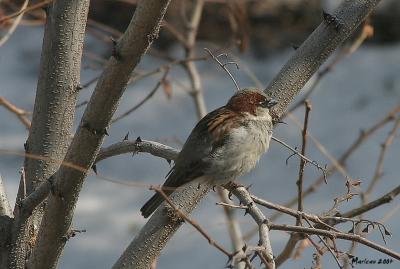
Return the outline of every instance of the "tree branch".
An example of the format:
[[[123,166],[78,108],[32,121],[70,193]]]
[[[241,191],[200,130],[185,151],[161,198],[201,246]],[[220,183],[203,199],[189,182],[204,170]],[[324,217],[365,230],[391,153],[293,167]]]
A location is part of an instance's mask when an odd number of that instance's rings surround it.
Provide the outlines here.
[[[0,105],[4,106],[5,108],[16,115],[21,122],[21,123],[25,125],[27,129],[29,129],[31,125],[31,121],[26,117],[27,112],[24,110],[17,107],[13,104],[7,100],[3,97],[0,97]]]
[[[264,215],[254,202],[249,192],[243,187],[234,187],[230,189],[234,195],[247,207],[246,212],[248,212],[256,222],[259,228],[259,245],[263,249],[257,252],[261,260],[264,261],[265,259],[265,265],[270,269],[275,269],[275,263],[269,235],[269,221]]]
[[[1,174],[0,175],[0,216],[5,216],[12,217],[13,214],[11,208],[9,201],[7,197],[5,188]]]
[[[270,96],[279,102],[273,109],[275,116],[275,120],[278,120],[285,112],[290,103],[310,78],[333,52],[358,26],[374,8],[379,2],[379,0],[346,0],[340,5],[332,15],[335,20],[334,22],[327,21],[323,21],[319,26],[295,52],[294,54],[270,83],[264,91]]]
[[[276,230],[302,233],[318,235],[327,237],[331,239],[335,239],[337,238],[346,240],[351,241],[355,241],[383,253],[388,255],[400,261],[400,254],[373,242],[364,238],[359,235],[340,232],[330,231],[320,229],[303,227],[298,226],[286,225],[274,224],[270,224],[270,230]]]
[[[80,78],[80,69],[84,35],[89,4],[89,0],[70,1],[54,1],[47,11],[49,11],[45,29],[41,59],[39,76],[31,126],[28,139],[25,145],[25,152],[33,155],[47,157],[47,159],[34,159],[26,157],[24,167],[26,174],[25,182],[20,182],[16,205],[23,199],[24,195],[32,193],[40,183],[46,180],[58,169],[60,164],[49,160],[63,160],[69,143],[69,138],[73,122]],[[13,209],[15,217],[12,229],[12,239],[9,260],[9,268],[16,268],[21,269],[25,268],[31,246],[35,243],[32,239],[36,237],[41,220],[44,206],[42,205],[33,212],[28,212],[17,206]],[[41,3],[49,4],[49,1]]]
[[[6,34],[1,37],[0,40],[0,48],[3,44],[4,45],[14,32],[18,26],[24,14],[24,12],[23,12],[26,8],[29,2],[29,0],[25,0],[19,11],[18,10],[19,15],[15,18],[12,24],[9,28]]]
[[[339,27],[324,21],[321,24],[302,45],[274,79],[266,89],[267,94],[279,102],[274,111],[273,111],[275,122],[283,115],[289,104],[308,80],[316,71],[319,67],[340,43],[344,41],[373,9],[379,0],[368,1],[364,0],[347,0],[337,9],[334,15],[341,23]],[[174,222],[166,215],[165,205],[161,205],[134,239],[114,266],[114,269],[119,268],[149,268],[152,262],[159,254],[168,240],[179,227],[182,224]],[[195,206],[204,196],[212,186],[202,184],[199,189],[191,184],[179,190],[175,191],[171,199],[177,206],[187,214],[191,212]]]
[[[107,133],[106,129],[110,122],[133,71],[152,42],[157,38],[161,21],[169,4],[169,0],[147,0],[139,2],[134,15],[125,33],[115,45],[113,55],[108,62],[83,115],[81,122],[64,159],[65,162],[73,163],[88,170],[92,165],[103,141],[104,137]],[[37,241],[28,264],[29,268],[55,268],[59,257],[68,237],[74,209],[85,177],[88,173],[62,166],[55,175],[53,184],[54,194],[49,197],[47,206],[41,223]]]
[[[322,217],[289,208],[284,206],[278,205],[252,195],[251,196],[252,201],[266,207],[295,217],[302,216],[312,221],[317,224],[317,227],[329,229],[334,232],[340,232],[331,226],[346,221],[345,218],[350,218],[355,217],[388,202],[392,201],[396,196],[400,194],[400,186],[398,186],[381,197],[361,207],[357,208],[336,216],[328,217],[330,216]],[[150,141],[142,140],[140,141],[126,141],[114,144],[101,150],[96,161],[104,160],[109,157],[131,152],[133,153],[140,152],[146,152],[151,154],[154,156],[164,158],[168,160],[173,160],[178,156],[179,151],[175,149],[156,142]],[[276,265],[279,266],[286,258],[284,256],[291,255],[283,251],[282,254],[276,258]],[[225,206],[235,208],[241,208],[245,209],[248,207],[242,206],[238,207],[230,204],[222,204]],[[245,200],[240,199],[240,194],[234,193],[243,203],[248,204]],[[134,240],[139,242],[144,238],[137,238]],[[291,250],[286,250],[290,253],[292,252],[294,246],[291,246]],[[133,242],[129,247],[136,247]],[[132,253],[138,248],[130,249]],[[125,258],[126,259],[130,258],[128,254]],[[131,253],[127,249],[126,253]],[[118,264],[115,268],[120,268]],[[191,187],[196,188],[196,185]],[[126,261],[125,259],[120,262]],[[297,243],[298,238],[296,238]]]
[[[95,161],[95,163],[99,162],[107,158],[118,155],[129,153],[133,153],[133,154],[141,152],[148,153],[154,156],[166,159],[167,160],[175,160],[179,152],[179,151],[173,148],[163,144],[151,141],[138,139],[135,141],[124,141],[117,143],[111,145],[105,148],[101,149]]]

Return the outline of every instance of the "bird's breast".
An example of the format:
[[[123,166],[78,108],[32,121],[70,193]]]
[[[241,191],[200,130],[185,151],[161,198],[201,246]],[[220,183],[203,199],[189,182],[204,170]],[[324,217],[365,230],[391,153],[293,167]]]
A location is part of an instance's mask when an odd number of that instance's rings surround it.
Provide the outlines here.
[[[245,126],[241,126],[232,130],[225,145],[219,149],[215,156],[213,170],[222,180],[228,181],[234,179],[239,176],[250,171],[255,167],[261,156],[268,148],[271,137],[271,128],[267,124],[255,122],[251,122]]]

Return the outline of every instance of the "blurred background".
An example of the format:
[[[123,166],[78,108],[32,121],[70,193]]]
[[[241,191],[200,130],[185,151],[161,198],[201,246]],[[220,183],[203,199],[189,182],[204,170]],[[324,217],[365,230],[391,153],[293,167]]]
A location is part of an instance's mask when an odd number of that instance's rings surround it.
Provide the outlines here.
[[[184,66],[170,62],[187,58],[189,49],[200,75],[205,102],[208,112],[224,104],[235,91],[234,84],[223,70],[202,49],[206,47],[218,53],[227,53],[227,61],[234,61],[240,67],[228,66],[239,85],[265,88],[298,47],[323,20],[322,11],[332,12],[341,1],[317,0],[243,1],[205,0],[195,46],[189,46],[185,41],[191,6],[189,1],[173,0],[166,15],[160,35],[133,75],[132,83],[128,86],[116,115],[122,115],[144,100],[144,104],[131,113],[112,124],[104,146],[121,141],[128,132],[130,139],[140,138],[157,141],[179,149],[198,119],[197,110],[191,94],[191,81]],[[385,0],[358,30],[327,62],[309,82],[293,104],[301,104],[275,129],[274,136],[297,148],[301,147],[301,128],[304,116],[304,107],[301,101],[306,94],[312,105],[308,131],[312,136],[307,149],[307,156],[324,166],[332,167],[332,159],[340,159],[359,136],[361,130],[367,130],[385,118],[400,102],[400,1]],[[153,194],[144,188],[126,186],[109,182],[90,176],[86,181],[77,206],[73,223],[75,229],[87,231],[69,240],[58,268],[110,268],[145,222],[138,209]],[[38,5],[24,15],[18,26],[0,48],[0,96],[29,113],[33,108],[39,67],[45,12],[41,1],[30,1],[29,6]],[[128,25],[136,6],[136,0],[107,1],[93,0],[91,4],[85,42],[81,79],[82,89],[75,119],[76,127],[105,64],[112,51],[112,38],[118,39]],[[304,187],[315,186],[316,190],[305,198],[305,211],[320,214],[331,210],[334,199],[346,194],[346,176],[363,181],[356,193],[365,192],[373,180],[382,146],[394,126],[394,121],[388,121],[367,137],[350,155],[343,164],[345,172],[332,174],[327,185],[315,185],[315,181],[322,173],[310,165],[306,166]],[[296,156],[286,160],[292,153],[275,142],[271,147],[255,170],[241,179],[242,184],[251,185],[250,192],[275,203],[285,204],[296,196],[299,161]],[[189,225],[184,225],[168,244],[158,261],[158,268],[224,268],[227,258],[210,246],[204,238]],[[99,174],[125,182],[162,183],[171,166],[166,161],[143,153],[118,156],[101,162],[96,166]],[[215,193],[211,193],[199,205],[192,215],[217,241],[230,248],[230,241],[224,215]],[[384,155],[383,170],[369,197],[370,201],[383,195],[399,184],[400,141],[397,134]],[[0,106],[0,148],[21,151],[28,135],[27,128],[11,113]],[[362,217],[385,223],[394,236],[387,239],[387,248],[400,251],[400,208],[398,198],[391,203],[369,212]],[[0,172],[5,182],[9,199],[15,201],[23,159],[18,156],[0,156]],[[316,250],[309,245],[294,259],[289,260],[279,268],[309,268],[313,266],[312,253]],[[250,233],[256,226],[253,220],[238,210],[236,216],[242,231],[253,245],[257,243],[257,236]],[[25,1],[5,0],[0,3],[0,18],[18,11]],[[353,253],[356,257],[379,260],[389,257],[363,246],[358,246]],[[272,245],[275,255],[279,254],[289,237],[287,233],[272,231]],[[356,197],[338,206],[340,213],[361,205],[360,197]],[[13,23],[12,19],[0,22],[0,39],[4,39]],[[325,254],[322,261],[324,268],[338,268],[331,255]],[[367,238],[384,245],[379,232],[375,230],[367,234]],[[294,218],[280,217],[275,222],[294,224]],[[349,251],[350,243],[341,241],[337,246],[343,251]],[[396,261],[381,268],[400,268]],[[338,227],[348,232],[352,225],[344,224]],[[263,209],[268,217],[275,212]],[[373,268],[366,265],[355,265],[361,268]],[[165,75],[166,65],[169,72]]]

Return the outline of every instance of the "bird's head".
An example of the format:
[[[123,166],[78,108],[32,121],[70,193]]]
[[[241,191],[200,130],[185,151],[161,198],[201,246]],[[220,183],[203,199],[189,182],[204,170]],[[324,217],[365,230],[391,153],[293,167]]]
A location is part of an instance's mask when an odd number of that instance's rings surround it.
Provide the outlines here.
[[[246,88],[238,91],[231,97],[226,106],[232,110],[239,113],[248,113],[254,116],[259,116],[264,114],[269,111],[269,109],[276,105],[277,101],[269,97],[262,91],[258,89],[254,88]]]

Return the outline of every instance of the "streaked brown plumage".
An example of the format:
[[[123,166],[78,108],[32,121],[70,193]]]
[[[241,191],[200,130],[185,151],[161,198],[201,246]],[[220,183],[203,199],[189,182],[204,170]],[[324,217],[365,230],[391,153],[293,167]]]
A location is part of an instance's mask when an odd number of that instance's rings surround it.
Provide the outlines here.
[[[174,192],[170,189],[176,188],[194,180],[200,182],[209,181],[213,184],[224,184],[249,171],[255,166],[260,157],[268,148],[270,139],[272,135],[272,120],[268,109],[277,103],[265,95],[262,91],[255,89],[244,89],[235,93],[230,99],[226,105],[211,112],[198,122],[190,134],[176,160],[174,166],[168,174],[167,179],[163,186],[169,187],[163,191],[168,195]],[[147,218],[164,200],[160,194],[156,193],[141,209],[142,215]]]

